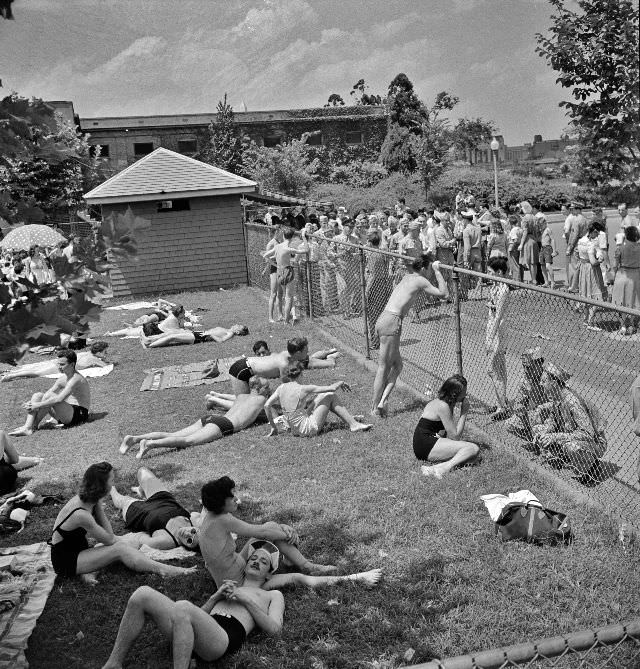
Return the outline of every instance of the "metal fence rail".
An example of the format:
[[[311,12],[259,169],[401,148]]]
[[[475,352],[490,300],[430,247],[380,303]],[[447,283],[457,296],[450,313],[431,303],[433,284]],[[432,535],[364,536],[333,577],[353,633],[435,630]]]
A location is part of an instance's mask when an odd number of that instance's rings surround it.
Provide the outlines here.
[[[492,375],[492,357],[487,354],[487,329],[489,290],[485,275],[454,266],[444,270],[450,289],[449,301],[421,298],[404,321],[401,345],[404,367],[401,378],[428,398],[453,373],[462,372],[468,380],[474,423],[511,450],[524,453],[609,510],[613,514],[637,525],[640,514],[640,493],[638,459],[640,440],[634,433],[628,390],[640,372],[640,334],[625,336],[618,333],[622,321],[640,323],[640,313],[605,302],[504,280],[510,287],[506,312],[507,338],[501,342],[506,370],[506,389],[513,413],[507,420],[492,421],[491,414],[497,402]],[[342,342],[370,358],[376,359],[378,344],[373,327],[394,286],[404,272],[402,257],[368,248],[315,238],[310,243],[309,254],[297,256],[297,318],[308,317]],[[574,416],[564,416],[564,423],[547,408],[549,399],[540,384],[544,363],[551,363],[567,374],[564,404],[578,406],[577,413],[588,416],[591,425],[568,425]],[[262,256],[271,231],[266,226],[246,224],[249,283],[269,291],[271,276]],[[550,445],[540,436],[545,432],[565,435]],[[595,329],[586,328],[585,318],[589,319]]]
[[[586,630],[563,636],[549,638],[442,660],[436,660],[406,668],[409,669],[505,669],[513,667],[552,667],[560,669],[587,669],[605,667],[613,669],[637,669],[640,665],[640,618],[628,622],[592,630]]]

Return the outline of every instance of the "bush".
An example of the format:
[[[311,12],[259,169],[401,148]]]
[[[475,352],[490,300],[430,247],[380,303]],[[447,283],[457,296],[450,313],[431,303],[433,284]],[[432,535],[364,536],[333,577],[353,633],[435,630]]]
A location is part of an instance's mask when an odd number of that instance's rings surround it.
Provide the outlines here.
[[[329,182],[335,184],[344,184],[356,188],[371,188],[387,177],[387,172],[385,168],[378,163],[366,161],[354,161],[349,164],[336,166],[330,171]]]

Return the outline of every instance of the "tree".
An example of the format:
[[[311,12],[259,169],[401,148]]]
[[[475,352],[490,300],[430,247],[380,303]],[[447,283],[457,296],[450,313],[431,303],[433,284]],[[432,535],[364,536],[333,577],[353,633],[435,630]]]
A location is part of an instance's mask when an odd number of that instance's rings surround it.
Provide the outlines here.
[[[329,107],[342,106],[346,105],[343,99],[340,95],[336,93],[332,93],[329,97],[327,102],[324,106],[325,108]]]
[[[474,119],[460,118],[456,124],[452,131],[452,138],[453,146],[467,157],[470,165],[473,165],[473,156],[474,152],[481,144],[489,142],[496,131],[496,127],[492,121],[486,121],[479,117]]]
[[[289,142],[284,142],[273,148],[259,146],[252,140],[245,148],[243,154],[244,175],[258,183],[261,187],[294,196],[305,196],[317,178],[316,174],[319,162],[317,158],[311,159],[310,154],[310,147],[306,144],[307,134],[304,134],[300,140],[294,139]]]
[[[208,143],[198,156],[200,160],[225,170],[236,173],[240,170],[242,159],[242,145],[237,130],[232,106],[227,103],[227,95],[225,92],[223,100],[218,102],[216,120],[208,126]]]
[[[106,272],[117,258],[135,256],[140,233],[150,225],[148,221],[133,216],[129,210],[125,215],[115,215],[97,225],[93,238],[83,240],[76,252],[79,260],[69,263],[65,256],[54,261],[57,284],[37,285],[25,279],[8,280],[3,277],[0,283],[0,361],[15,364],[30,347],[37,344],[58,345],[61,333],[87,332],[91,321],[98,320],[102,308],[99,299],[110,293]],[[11,225],[41,221],[54,208],[60,205],[75,207],[80,204],[80,194],[88,187],[82,185],[83,168],[91,165],[87,141],[72,128],[58,122],[52,109],[39,99],[27,100],[14,94],[0,101],[0,215]],[[58,197],[51,192],[54,184],[62,189]]]
[[[639,12],[634,0],[577,0],[579,11],[567,9],[565,0],[548,0],[555,9],[549,36],[537,34],[537,51],[559,75],[556,80],[562,87],[570,89],[574,101],[561,101],[560,106],[565,108],[577,143],[576,159],[581,183],[599,186],[614,180],[628,184],[640,181],[640,84],[638,63],[639,33]]]
[[[381,148],[379,160],[389,172],[397,172],[410,173],[414,172],[417,166],[416,158],[413,152],[413,146],[409,139],[412,135],[409,129],[396,123],[391,123]]]
[[[417,96],[412,83],[404,73],[399,73],[391,82],[388,89],[387,102],[390,114],[390,123],[399,125],[407,128],[412,132],[418,134],[421,123],[424,119],[424,106]]]
[[[382,104],[382,99],[380,95],[371,94],[367,94],[366,91],[369,88],[364,79],[360,79],[352,88],[350,94],[355,101],[356,106],[369,105],[378,105]]]

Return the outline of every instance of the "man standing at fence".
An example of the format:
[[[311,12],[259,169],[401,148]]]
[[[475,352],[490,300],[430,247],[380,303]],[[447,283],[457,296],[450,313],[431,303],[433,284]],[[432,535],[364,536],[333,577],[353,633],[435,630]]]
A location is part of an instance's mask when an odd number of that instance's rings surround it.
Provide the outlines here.
[[[362,306],[361,301],[361,288],[358,259],[356,255],[357,249],[353,245],[359,245],[359,239],[353,234],[351,221],[344,219],[343,224],[343,233],[334,237],[339,277],[343,280],[339,286],[341,306],[345,319],[360,316]]]
[[[402,328],[402,321],[420,295],[426,293],[438,298],[447,298],[448,294],[445,280],[439,270],[439,262],[433,262],[433,254],[424,254],[409,266],[405,275],[393,291],[382,313],[377,321],[375,329],[380,341],[380,351],[373,392],[371,415],[375,417],[386,417],[388,410],[388,399],[402,370],[403,364],[399,348]],[[432,269],[438,285],[437,289],[425,276]]]

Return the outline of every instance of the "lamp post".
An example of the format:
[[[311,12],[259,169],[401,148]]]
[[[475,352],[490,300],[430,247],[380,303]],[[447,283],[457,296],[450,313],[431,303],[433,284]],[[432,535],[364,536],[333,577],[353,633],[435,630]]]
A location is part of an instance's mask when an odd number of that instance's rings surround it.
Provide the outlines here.
[[[492,152],[493,157],[494,175],[494,195],[496,209],[499,205],[498,190],[498,181],[497,160],[498,152],[500,145],[498,140],[494,137],[490,144],[490,148]]]

